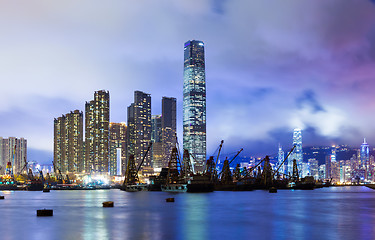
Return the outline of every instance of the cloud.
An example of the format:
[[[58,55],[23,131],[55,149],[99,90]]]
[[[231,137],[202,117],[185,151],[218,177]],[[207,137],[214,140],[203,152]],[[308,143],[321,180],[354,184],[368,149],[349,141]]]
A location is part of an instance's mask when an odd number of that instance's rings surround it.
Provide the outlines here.
[[[223,1],[202,0],[178,1],[165,0],[159,1],[67,1],[61,2],[40,0],[19,4],[7,1],[0,1],[0,30],[5,37],[0,39],[0,77],[2,84],[0,91],[0,122],[5,134],[12,136],[27,136],[29,145],[35,149],[52,150],[53,119],[74,109],[84,109],[84,102],[92,99],[94,90],[107,89],[111,93],[111,121],[126,121],[126,107],[132,102],[134,89],[150,93],[152,97],[153,114],[160,114],[161,96],[177,97],[178,103],[178,129],[181,137],[182,114],[183,43],[191,38],[205,41],[206,58],[208,144],[210,149],[216,148],[221,139],[241,145],[242,140],[251,149],[262,144],[272,149],[280,136],[286,137],[297,126],[315,130],[306,132],[309,145],[332,141],[341,143],[356,144],[365,134],[370,144],[375,141],[372,113],[375,109],[375,102],[371,89],[375,88],[375,29],[375,5],[370,1],[351,1],[329,0],[323,2],[291,0],[282,1],[264,0],[249,1],[245,0]],[[258,151],[265,151],[265,146]]]
[[[303,94],[296,99],[296,104],[299,109],[307,108],[311,108],[311,111],[315,113],[322,111],[326,111],[324,109],[317,100],[315,94],[315,92],[311,90],[307,90],[303,92]]]

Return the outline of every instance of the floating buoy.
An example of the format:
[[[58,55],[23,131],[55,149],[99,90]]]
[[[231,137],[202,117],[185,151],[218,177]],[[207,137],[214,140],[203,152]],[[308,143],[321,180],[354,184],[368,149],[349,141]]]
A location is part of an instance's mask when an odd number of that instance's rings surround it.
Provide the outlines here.
[[[114,202],[112,201],[109,201],[101,203],[103,204],[103,207],[114,207]]]
[[[43,189],[43,192],[50,192],[50,189]]]
[[[53,216],[53,210],[51,209],[40,209],[42,210],[37,210],[37,216]]]
[[[277,193],[277,189],[275,187],[271,187],[269,190],[269,193]]]
[[[167,197],[166,202],[174,202],[174,198],[168,198]]]
[[[5,199],[5,197],[4,196],[0,196],[0,199]]]

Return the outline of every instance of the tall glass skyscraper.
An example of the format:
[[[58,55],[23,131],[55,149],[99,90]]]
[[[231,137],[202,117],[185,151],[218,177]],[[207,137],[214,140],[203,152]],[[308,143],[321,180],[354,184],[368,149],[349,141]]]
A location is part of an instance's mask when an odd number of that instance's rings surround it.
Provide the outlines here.
[[[291,174],[292,173],[293,165],[293,160],[295,159],[296,161],[299,173],[300,177],[301,176],[302,170],[303,157],[302,142],[302,134],[301,129],[296,128],[293,132],[293,145],[295,145],[296,146],[292,154],[289,156],[288,161],[288,170]]]
[[[204,45],[203,41],[192,40],[186,42],[184,46],[184,74],[183,97],[183,148],[189,150],[193,157],[194,166],[195,172],[203,172],[206,158],[206,93],[205,70]]]
[[[365,141],[361,144],[360,153],[360,160],[361,168],[365,170],[365,178],[366,180],[370,178],[371,178],[371,176],[369,170],[369,146],[366,141],[366,139],[363,140]]]

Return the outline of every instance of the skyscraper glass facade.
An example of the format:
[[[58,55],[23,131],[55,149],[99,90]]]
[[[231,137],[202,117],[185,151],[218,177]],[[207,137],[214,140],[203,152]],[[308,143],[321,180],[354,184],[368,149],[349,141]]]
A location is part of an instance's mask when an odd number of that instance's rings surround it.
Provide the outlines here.
[[[206,158],[206,92],[205,69],[204,44],[202,41],[192,40],[186,42],[184,46],[184,73],[183,96],[183,148],[189,150],[193,157],[194,167],[197,172],[202,172]]]
[[[288,161],[288,170],[291,174],[293,167],[293,160],[295,159],[297,164],[298,170],[301,176],[302,170],[303,157],[302,142],[302,133],[301,129],[296,128],[293,132],[293,145],[296,146],[292,154],[289,156]]]
[[[367,143],[365,138],[364,141],[361,145],[360,152],[360,164],[362,169],[364,170],[365,174],[364,173],[365,177],[366,180],[371,178],[371,174],[369,170],[369,157],[370,159],[369,152],[369,146]]]

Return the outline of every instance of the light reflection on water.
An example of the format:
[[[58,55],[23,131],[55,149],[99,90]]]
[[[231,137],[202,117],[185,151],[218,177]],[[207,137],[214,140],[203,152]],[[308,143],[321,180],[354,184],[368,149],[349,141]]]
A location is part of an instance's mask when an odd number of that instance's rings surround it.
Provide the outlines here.
[[[12,192],[3,190],[0,194],[5,196],[5,200],[0,200],[0,240],[37,239],[81,239],[85,240],[94,239],[204,239],[375,239],[375,191],[364,187],[338,187],[334,188],[317,189],[312,191],[298,191],[280,190],[275,194],[271,194],[266,191],[236,192],[220,192],[191,194],[187,193],[175,194],[159,192],[146,192],[130,193],[117,190],[71,191],[53,191],[49,193],[20,191]],[[54,217],[36,217],[36,210],[41,208],[54,209]],[[102,201],[114,201],[115,208],[102,208]],[[175,197],[175,203],[165,203],[167,197]]]

